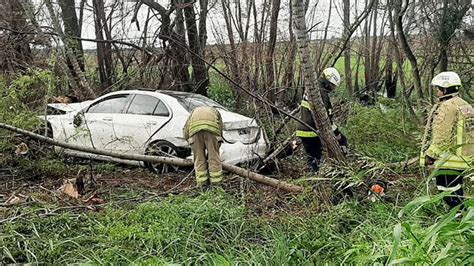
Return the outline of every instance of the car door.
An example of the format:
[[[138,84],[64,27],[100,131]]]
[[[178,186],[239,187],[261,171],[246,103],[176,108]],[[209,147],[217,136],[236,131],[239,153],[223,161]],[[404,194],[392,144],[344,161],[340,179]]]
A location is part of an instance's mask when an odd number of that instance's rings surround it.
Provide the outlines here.
[[[115,149],[125,153],[136,154],[143,153],[145,143],[151,138],[153,134],[164,126],[171,118],[171,113],[168,107],[157,97],[145,94],[135,94],[127,108],[125,113],[114,115],[114,123],[117,128],[116,133],[119,140],[113,144]]]
[[[91,133],[87,136],[90,140],[91,146],[97,149],[110,150],[115,150],[115,142],[119,141],[116,133],[118,129],[114,122],[114,116],[125,112],[128,103],[130,99],[130,94],[115,94],[100,100],[92,104],[89,107],[84,114],[84,123],[80,126],[85,130]]]

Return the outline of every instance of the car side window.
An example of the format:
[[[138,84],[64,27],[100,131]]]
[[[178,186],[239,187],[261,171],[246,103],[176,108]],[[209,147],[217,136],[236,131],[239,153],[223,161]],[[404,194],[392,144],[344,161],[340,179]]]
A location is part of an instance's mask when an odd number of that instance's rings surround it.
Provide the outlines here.
[[[128,114],[150,115],[152,115],[154,110],[157,105],[159,101],[157,98],[150,96],[137,94],[133,99],[127,111]]]
[[[170,114],[168,109],[165,104],[161,101],[160,100],[153,113],[153,114],[157,116],[169,116]]]
[[[87,113],[123,113],[125,110],[126,105],[128,101],[128,97],[129,95],[124,94],[122,95],[115,95],[111,97],[97,103],[93,105],[88,109]]]

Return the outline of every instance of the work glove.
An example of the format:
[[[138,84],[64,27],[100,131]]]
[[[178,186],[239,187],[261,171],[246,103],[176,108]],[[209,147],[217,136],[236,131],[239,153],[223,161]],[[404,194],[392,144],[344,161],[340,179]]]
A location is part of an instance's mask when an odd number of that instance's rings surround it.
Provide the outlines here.
[[[341,148],[344,155],[347,155],[348,151],[348,142],[346,137],[337,129],[334,131],[335,137],[336,135],[336,140],[337,140]]]

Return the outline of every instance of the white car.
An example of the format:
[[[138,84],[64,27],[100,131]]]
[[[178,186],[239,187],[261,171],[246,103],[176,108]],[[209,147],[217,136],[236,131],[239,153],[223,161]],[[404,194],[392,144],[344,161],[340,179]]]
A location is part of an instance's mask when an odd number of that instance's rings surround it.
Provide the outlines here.
[[[192,158],[190,147],[182,135],[182,130],[187,119],[193,109],[199,106],[214,106],[221,114],[224,125],[223,136],[225,140],[220,149],[222,160],[231,164],[236,164],[253,160],[263,156],[267,148],[266,134],[253,119],[230,111],[212,100],[201,95],[191,93],[172,91],[123,90],[106,94],[94,100],[78,103],[65,104],[61,103],[48,104],[48,109],[57,113],[40,117],[47,120],[54,139],[87,147],[129,154],[168,155],[184,158]],[[96,155],[65,149],[65,153],[82,157],[110,160],[125,163],[142,165],[142,162],[131,161]],[[165,165],[145,163],[143,164],[155,172],[165,172],[178,169]],[[59,152],[64,150],[58,147]]]

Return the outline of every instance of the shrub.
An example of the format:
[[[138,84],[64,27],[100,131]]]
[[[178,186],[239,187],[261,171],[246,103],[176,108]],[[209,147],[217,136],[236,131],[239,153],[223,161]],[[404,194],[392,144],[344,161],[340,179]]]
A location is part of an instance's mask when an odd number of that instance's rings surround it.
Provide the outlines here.
[[[355,149],[365,155],[373,157],[380,160],[389,162],[396,161],[401,161],[409,157],[415,156],[419,150],[419,144],[422,133],[412,121],[408,117],[407,113],[403,110],[401,106],[392,101],[389,105],[383,105],[367,107],[359,105],[355,105],[346,125],[342,131],[347,134],[350,145]]]
[[[216,73],[212,72],[210,74],[210,85],[208,89],[208,93],[209,97],[217,102],[230,109],[235,109],[235,99],[233,91],[229,83],[222,77]]]

